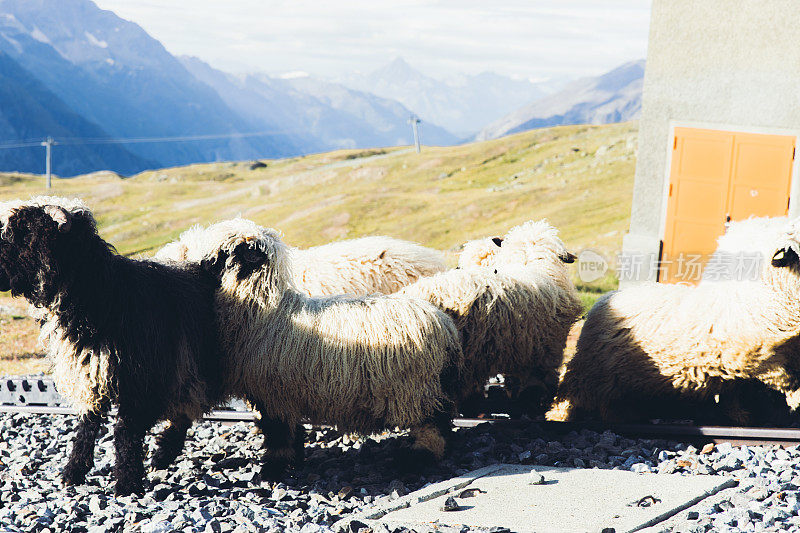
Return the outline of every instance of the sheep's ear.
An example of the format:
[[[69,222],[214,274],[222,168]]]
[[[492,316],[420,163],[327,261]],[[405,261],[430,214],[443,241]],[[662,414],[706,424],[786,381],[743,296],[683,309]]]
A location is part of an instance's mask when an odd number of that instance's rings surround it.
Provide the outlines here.
[[[799,259],[797,254],[790,246],[776,251],[772,258],[771,263],[773,267],[785,267],[793,264],[797,264]]]
[[[569,252],[563,252],[565,253],[559,255],[559,258],[562,262],[567,263],[574,263],[578,257],[573,254]]]
[[[498,247],[501,247],[504,239],[500,237],[495,237],[491,239],[494,244]]]
[[[44,211],[58,224],[58,228],[60,232],[65,233],[69,231],[71,227],[71,216],[66,210],[59,206],[48,205],[44,207]]]
[[[211,255],[207,256],[201,260],[200,265],[203,270],[212,274],[218,277],[224,268],[228,257],[227,252],[219,251]]]

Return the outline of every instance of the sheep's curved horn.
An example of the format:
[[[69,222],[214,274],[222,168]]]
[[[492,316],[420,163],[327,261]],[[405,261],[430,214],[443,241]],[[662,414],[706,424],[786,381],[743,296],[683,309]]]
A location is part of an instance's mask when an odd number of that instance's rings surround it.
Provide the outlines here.
[[[44,211],[58,224],[58,228],[60,232],[65,233],[69,231],[71,227],[71,218],[68,212],[59,206],[49,205],[44,207]]]

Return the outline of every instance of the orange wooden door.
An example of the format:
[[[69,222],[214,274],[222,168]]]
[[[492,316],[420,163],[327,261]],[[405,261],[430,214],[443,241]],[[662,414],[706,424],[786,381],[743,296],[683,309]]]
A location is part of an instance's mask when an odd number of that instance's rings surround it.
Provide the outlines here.
[[[685,128],[675,128],[666,229],[663,244],[659,282],[698,281],[702,273],[702,256],[712,253],[716,247],[716,238],[723,233],[727,209],[727,201],[731,169],[731,157],[734,140],[734,133]]]
[[[670,283],[678,282],[695,283],[699,281],[706,261],[716,248],[718,237],[723,234],[726,220],[738,220],[754,216],[781,216],[787,214],[795,138],[790,136],[752,134],[689,128],[676,128],[673,148],[667,216],[660,267],[659,281]]]
[[[741,220],[753,216],[782,216],[788,214],[788,202],[791,182],[793,157],[795,146],[795,138],[786,136],[736,133],[732,161],[732,178],[728,201],[731,220]]]

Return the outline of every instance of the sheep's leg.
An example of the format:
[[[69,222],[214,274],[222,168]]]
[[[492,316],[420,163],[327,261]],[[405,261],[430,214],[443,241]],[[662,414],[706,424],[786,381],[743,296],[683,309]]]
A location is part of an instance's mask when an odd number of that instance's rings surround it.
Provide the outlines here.
[[[261,418],[257,423],[264,436],[264,451],[262,462],[261,478],[268,480],[277,480],[282,478],[287,468],[291,465],[299,466],[302,462],[304,457],[304,442],[305,430],[302,425],[292,426],[282,421],[266,417],[262,414]]]
[[[81,416],[69,459],[61,473],[63,482],[68,485],[84,484],[86,476],[94,464],[94,454],[95,444],[99,430],[105,419],[108,408],[104,403],[97,411],[87,413]]]
[[[506,385],[511,398],[511,414],[516,415],[526,414],[532,417],[539,416],[548,410],[554,399],[558,383],[558,375],[556,370],[546,372],[536,369],[536,371],[520,375],[510,374],[506,376]]]
[[[151,468],[155,470],[165,469],[175,460],[182,451],[188,430],[192,424],[192,420],[184,414],[182,414],[169,420],[169,424],[160,435],[156,439],[156,449],[151,459]]]
[[[786,402],[792,412],[795,412],[800,406],[800,380],[796,375],[785,368],[781,367],[774,367],[760,373],[756,378],[769,387],[786,395]]]
[[[410,428],[410,435],[414,441],[411,447],[398,450],[395,455],[395,465],[399,470],[409,472],[419,471],[442,459],[445,454],[448,443],[448,438],[452,433],[452,422],[449,414],[445,412],[436,413],[431,419]]]
[[[481,409],[485,401],[485,396],[482,390],[479,392],[473,392],[460,401],[459,410],[460,413],[467,417],[474,417],[481,413]]]
[[[127,495],[135,493],[143,493],[143,489],[145,473],[144,468],[144,437],[146,432],[155,422],[156,418],[139,413],[133,415],[120,407],[118,418],[114,431],[114,439],[116,458],[114,473],[116,481],[115,491],[117,495]]]

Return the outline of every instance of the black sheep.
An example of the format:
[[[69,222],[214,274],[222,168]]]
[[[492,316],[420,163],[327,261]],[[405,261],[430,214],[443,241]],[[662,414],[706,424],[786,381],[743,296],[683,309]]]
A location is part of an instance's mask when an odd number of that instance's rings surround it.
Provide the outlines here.
[[[61,393],[70,398],[81,413],[78,431],[68,463],[61,473],[66,484],[81,484],[92,466],[95,441],[105,413],[112,402],[118,406],[118,418],[114,429],[116,494],[142,492],[144,479],[143,440],[146,433],[159,420],[169,419],[171,424],[159,439],[159,448],[153,459],[154,467],[165,466],[179,454],[189,422],[222,401],[219,383],[221,364],[213,312],[215,280],[193,265],[170,265],[122,257],[98,235],[95,221],[89,210],[79,202],[42,196],[27,202],[0,204],[0,290],[8,290],[47,311],[50,329],[45,331],[49,352],[54,364],[54,377]]]

